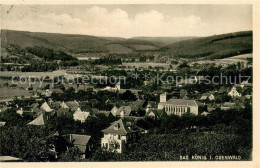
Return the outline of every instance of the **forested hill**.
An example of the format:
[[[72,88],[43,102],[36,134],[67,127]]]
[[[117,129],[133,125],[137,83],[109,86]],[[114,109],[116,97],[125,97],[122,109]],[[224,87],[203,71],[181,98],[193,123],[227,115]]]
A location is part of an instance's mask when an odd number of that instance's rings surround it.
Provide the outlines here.
[[[169,54],[173,57],[188,58],[205,58],[209,59],[218,58],[224,58],[247,53],[252,53],[253,39],[252,35],[252,31],[245,31],[243,32],[239,32],[213,36],[198,38],[177,42],[170,45],[165,46],[165,47],[161,49],[166,52],[165,53]]]

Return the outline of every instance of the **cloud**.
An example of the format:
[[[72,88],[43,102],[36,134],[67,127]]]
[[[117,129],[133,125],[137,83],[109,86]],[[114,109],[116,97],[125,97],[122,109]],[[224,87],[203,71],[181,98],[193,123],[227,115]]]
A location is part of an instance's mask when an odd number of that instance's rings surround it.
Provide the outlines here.
[[[99,36],[114,36],[123,37],[146,36],[201,36],[222,33],[223,30],[218,27],[203,21],[199,16],[191,15],[185,17],[175,16],[166,16],[162,13],[156,10],[140,13],[136,13],[133,17],[129,17],[127,12],[121,9],[116,9],[109,11],[105,8],[95,6],[91,6],[93,7],[87,8],[76,15],[71,15],[67,13],[63,14],[49,13],[45,14],[25,15],[21,18],[18,17],[19,14],[9,15],[3,15],[2,28],[40,32],[70,33],[73,34],[85,34]]]

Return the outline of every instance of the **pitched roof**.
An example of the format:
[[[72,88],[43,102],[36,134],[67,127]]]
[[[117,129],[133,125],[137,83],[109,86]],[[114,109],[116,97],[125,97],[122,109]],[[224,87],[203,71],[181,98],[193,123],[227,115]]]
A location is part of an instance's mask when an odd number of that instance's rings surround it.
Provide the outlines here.
[[[45,102],[41,105],[41,109],[42,109],[46,112],[52,112],[53,110],[53,108],[52,110],[47,102]]]
[[[97,112],[99,113],[96,114],[103,114],[108,117],[111,112],[109,111],[101,111],[103,110]]]
[[[92,136],[87,135],[73,134],[66,134],[68,135],[64,135],[64,137],[67,141],[71,143],[75,146],[79,148],[82,153],[85,153],[86,149],[86,145],[87,145],[91,137]]]
[[[137,100],[134,102],[132,102],[130,106],[131,106],[132,111],[136,111],[141,108],[142,108],[145,102],[145,100]]]
[[[96,108],[91,108],[92,112],[94,113],[98,113],[100,111]]]
[[[133,131],[126,126],[126,122],[121,119],[118,119],[120,120],[114,122],[107,128],[101,131],[104,133],[110,133],[115,134],[126,135],[126,134],[134,132],[135,131]]]
[[[121,106],[121,107],[117,109],[116,114],[116,115],[120,115],[121,111],[124,111],[124,116],[129,116],[131,114],[132,110],[130,106]]]
[[[156,106],[156,101],[149,101],[146,103],[152,106],[152,107]]]
[[[51,92],[57,93],[61,93],[60,94],[64,92],[60,89],[58,88],[54,88],[56,89],[51,89]]]
[[[227,88],[223,86],[222,87],[221,86],[218,92],[218,93],[222,93],[227,92]]]
[[[209,97],[206,95],[202,95],[200,99],[201,100],[205,100]]]
[[[0,122],[0,126],[4,126],[6,123],[7,122],[1,121]]]
[[[41,115],[37,117],[37,118],[32,121],[27,124],[29,125],[39,125],[37,126],[41,125],[45,125],[44,118],[43,114],[41,114]]]
[[[67,140],[75,145],[86,145],[89,141],[91,137],[92,136],[87,135],[73,134],[69,134],[64,136],[67,138],[70,138]]]
[[[75,110],[79,107],[79,103],[76,101],[68,101],[64,103],[73,111]]]
[[[186,106],[186,105],[191,106],[198,106],[198,104],[194,101],[196,100],[192,100],[178,99],[172,99],[168,100],[168,101],[164,103],[159,103],[162,104],[169,104],[173,105]]]
[[[226,102],[222,105],[227,107],[231,107],[235,106],[235,103],[231,102]]]

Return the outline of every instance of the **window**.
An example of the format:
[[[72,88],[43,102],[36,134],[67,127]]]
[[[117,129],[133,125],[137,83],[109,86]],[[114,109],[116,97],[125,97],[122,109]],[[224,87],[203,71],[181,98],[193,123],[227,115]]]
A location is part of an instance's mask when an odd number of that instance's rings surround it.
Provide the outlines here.
[[[118,139],[121,140],[121,135],[118,135]]]

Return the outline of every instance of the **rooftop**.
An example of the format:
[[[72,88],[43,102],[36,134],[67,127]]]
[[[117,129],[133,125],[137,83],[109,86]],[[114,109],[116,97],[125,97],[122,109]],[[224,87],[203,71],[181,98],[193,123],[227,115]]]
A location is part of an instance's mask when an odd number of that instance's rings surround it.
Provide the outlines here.
[[[163,103],[162,102],[159,104],[167,104],[174,105],[185,106],[189,105],[187,106],[198,106],[198,105],[195,100],[191,100],[181,99],[169,99],[167,102]]]
[[[101,131],[104,133],[110,133],[115,134],[126,135],[126,134],[134,132],[135,131],[133,131],[126,126],[126,122],[124,120],[120,119],[119,120],[114,122],[107,128]]]

